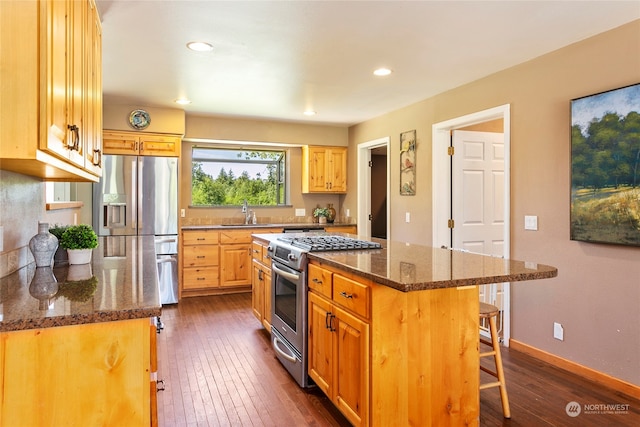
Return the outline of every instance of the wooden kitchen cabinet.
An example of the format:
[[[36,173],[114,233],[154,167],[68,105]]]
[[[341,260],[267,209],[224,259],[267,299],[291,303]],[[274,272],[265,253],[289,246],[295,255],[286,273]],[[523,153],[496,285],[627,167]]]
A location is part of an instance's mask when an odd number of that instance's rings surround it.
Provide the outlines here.
[[[101,174],[102,89],[101,84],[101,25],[94,1],[52,0],[25,2],[0,2],[0,68],[4,71],[0,85],[0,110],[5,112],[0,118],[0,166],[4,169],[53,181],[98,181]]]
[[[119,131],[105,130],[103,133],[104,154],[129,155],[137,155],[175,157],[179,157],[181,152],[181,136],[179,135],[139,132]]]
[[[302,146],[302,193],[346,193],[347,189],[347,147]]]
[[[252,280],[252,310],[255,316],[270,333],[271,330],[272,291],[271,280],[271,265],[267,250],[268,242],[256,239],[252,244],[252,267],[253,271]]]
[[[156,415],[152,413],[154,386],[151,374],[155,366],[154,356],[155,328],[151,327],[149,317],[129,320],[114,321],[37,329],[31,329],[0,333],[2,399],[0,403],[0,426],[119,426],[149,427]]]
[[[478,317],[468,313],[478,313],[478,289],[474,286],[467,286],[406,292],[373,282],[355,273],[343,270],[320,260],[311,259],[308,270],[309,301],[308,374],[353,425],[367,426],[408,425],[477,425],[478,415],[479,362],[477,341]],[[442,384],[452,384],[456,386],[447,387]]]
[[[318,386],[333,402],[354,426],[367,426],[369,421],[369,324],[366,318],[369,312],[369,294],[367,286],[315,265],[309,264],[309,300],[308,373]]]
[[[220,285],[219,276],[219,263],[220,259],[219,254],[220,249],[219,244],[219,232],[214,230],[185,230],[182,232],[181,247],[181,255],[179,258],[181,264],[182,278],[180,289],[181,289],[180,296],[184,296],[190,292],[196,295],[202,295],[213,289],[218,289]]]
[[[329,233],[334,233],[341,232],[339,233],[357,234],[357,226],[355,225],[329,225],[325,226],[325,231]]]

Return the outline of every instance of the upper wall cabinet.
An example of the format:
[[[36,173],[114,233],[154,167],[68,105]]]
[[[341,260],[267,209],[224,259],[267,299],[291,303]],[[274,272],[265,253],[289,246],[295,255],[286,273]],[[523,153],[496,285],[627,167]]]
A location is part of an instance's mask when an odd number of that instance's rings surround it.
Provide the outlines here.
[[[107,154],[155,156],[179,157],[181,150],[181,135],[159,134],[140,132],[117,131],[105,130],[103,136],[104,153]]]
[[[100,20],[93,0],[82,1],[66,0],[41,0],[37,1],[0,1],[0,68],[3,72],[0,88],[0,168],[53,181],[98,181],[101,175],[102,96],[101,63],[102,36]]]
[[[347,189],[347,147],[302,146],[302,193],[346,193]]]

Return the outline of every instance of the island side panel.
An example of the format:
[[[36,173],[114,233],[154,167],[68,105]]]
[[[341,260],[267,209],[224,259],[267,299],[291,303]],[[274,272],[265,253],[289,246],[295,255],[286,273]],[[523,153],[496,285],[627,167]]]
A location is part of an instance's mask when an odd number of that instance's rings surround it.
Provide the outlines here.
[[[8,332],[0,334],[2,353],[1,375],[3,400],[0,409],[0,426],[33,425],[101,426],[108,425],[150,426],[150,331],[148,318],[139,319]]]
[[[372,425],[400,425],[477,426],[479,414],[479,359],[478,354],[479,324],[479,308],[477,287],[438,289],[403,293],[383,286],[376,286],[373,294],[372,347]]]

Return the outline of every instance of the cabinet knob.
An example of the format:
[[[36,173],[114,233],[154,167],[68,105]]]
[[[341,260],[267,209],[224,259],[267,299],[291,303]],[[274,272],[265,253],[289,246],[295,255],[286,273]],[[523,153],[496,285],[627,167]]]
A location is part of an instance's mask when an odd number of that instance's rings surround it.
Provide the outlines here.
[[[157,383],[157,391],[165,391],[165,384],[164,380],[158,380]]]
[[[347,294],[347,293],[343,291],[344,292],[340,292],[340,296],[345,297],[343,298],[351,299],[353,298],[353,294]]]

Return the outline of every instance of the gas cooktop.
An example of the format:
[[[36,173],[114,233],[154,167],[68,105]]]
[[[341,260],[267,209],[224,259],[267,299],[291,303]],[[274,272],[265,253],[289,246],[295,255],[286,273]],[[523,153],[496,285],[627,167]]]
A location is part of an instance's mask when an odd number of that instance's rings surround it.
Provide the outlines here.
[[[326,235],[326,236],[292,237],[279,237],[277,240],[287,243],[293,246],[309,252],[333,251],[350,250],[379,249],[383,246],[379,243],[362,240],[341,236]]]

